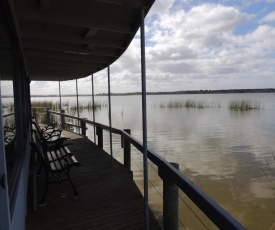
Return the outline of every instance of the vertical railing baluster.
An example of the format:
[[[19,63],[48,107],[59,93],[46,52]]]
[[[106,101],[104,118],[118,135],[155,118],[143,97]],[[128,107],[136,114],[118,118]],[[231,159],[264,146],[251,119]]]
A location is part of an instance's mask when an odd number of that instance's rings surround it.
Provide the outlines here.
[[[46,119],[47,125],[50,125],[50,111],[49,113],[50,109],[48,107],[46,110]]]
[[[36,118],[37,119],[38,119],[37,116],[37,112],[36,108],[32,108],[32,116]]]
[[[101,127],[97,126],[96,125],[96,129],[98,137],[98,148],[99,146],[102,150],[103,148],[103,129]]]
[[[159,176],[162,178],[163,182],[163,229],[166,230],[177,230],[178,228],[178,209],[179,205],[178,200],[178,192],[179,188],[178,187],[169,176],[167,176],[165,171],[160,168],[159,169]],[[169,163],[172,165],[177,169],[179,169],[179,164],[175,163]]]
[[[61,126],[62,129],[65,129],[65,114],[64,116],[65,110],[61,110],[60,118]]]
[[[87,130],[86,125],[86,120],[85,122],[86,118],[82,118],[80,121],[81,129],[81,134],[84,136],[86,136],[86,128]]]
[[[123,138],[123,142],[124,154],[124,165],[131,174],[133,175],[132,171],[131,170],[131,145],[129,141],[127,139]],[[124,131],[131,135],[131,130],[129,129],[124,129]]]

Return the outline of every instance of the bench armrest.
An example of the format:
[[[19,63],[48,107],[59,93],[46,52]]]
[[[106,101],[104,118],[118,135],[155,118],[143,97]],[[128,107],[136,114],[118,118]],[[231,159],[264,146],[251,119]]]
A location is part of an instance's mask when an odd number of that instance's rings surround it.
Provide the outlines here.
[[[61,130],[55,130],[51,132],[43,132],[43,138],[46,140],[48,140],[52,138],[60,138],[62,135]]]
[[[61,134],[62,130],[60,128],[50,125],[48,125],[42,128],[41,127],[41,131],[44,133],[47,132],[51,131],[49,132],[59,131]]]

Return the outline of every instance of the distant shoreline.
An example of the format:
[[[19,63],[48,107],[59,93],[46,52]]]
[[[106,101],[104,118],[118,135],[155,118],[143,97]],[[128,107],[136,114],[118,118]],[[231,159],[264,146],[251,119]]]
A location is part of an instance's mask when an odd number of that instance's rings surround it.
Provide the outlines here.
[[[275,88],[267,88],[263,89],[237,89],[217,90],[195,90],[181,91],[161,92],[147,92],[147,95],[163,95],[182,94],[222,94],[241,93],[275,93]],[[129,93],[111,93],[112,96],[122,96],[137,95],[141,95],[141,92],[131,92]],[[31,95],[31,97],[59,97],[59,95]],[[109,94],[105,93],[100,93],[102,94],[97,94],[94,96],[106,96]],[[60,95],[63,97],[73,97],[77,95],[75,95]],[[1,97],[5,98],[9,98],[14,96],[8,95],[4,95]],[[93,96],[90,94],[81,94],[80,97],[83,96]]]

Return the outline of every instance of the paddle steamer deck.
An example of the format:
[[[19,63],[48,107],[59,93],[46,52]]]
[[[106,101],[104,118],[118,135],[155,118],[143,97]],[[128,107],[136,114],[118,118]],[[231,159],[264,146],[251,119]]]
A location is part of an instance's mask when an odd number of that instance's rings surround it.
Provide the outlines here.
[[[142,195],[126,168],[114,159],[112,165],[110,155],[86,138],[64,131],[65,136],[72,138],[69,142],[74,144],[69,147],[72,152],[80,163],[81,167],[76,167],[71,170],[71,175],[74,182],[80,195],[77,199],[72,199],[72,190],[67,180],[59,184],[54,183],[50,185],[46,199],[47,205],[44,207],[39,207],[36,213],[31,211],[31,204],[28,213],[26,223],[26,230],[32,230],[37,229],[41,230],[52,229],[61,230],[78,229],[76,230],[89,229],[144,229],[144,203]],[[37,195],[39,200],[43,191],[44,181],[43,175],[37,178]],[[150,229],[161,229],[152,213],[150,213]]]

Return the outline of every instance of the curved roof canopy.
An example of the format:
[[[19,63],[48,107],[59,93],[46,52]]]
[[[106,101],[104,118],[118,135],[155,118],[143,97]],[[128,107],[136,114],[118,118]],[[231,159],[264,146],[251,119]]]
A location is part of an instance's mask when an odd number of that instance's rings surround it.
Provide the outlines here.
[[[31,80],[43,80],[52,81],[67,80],[85,77],[101,70],[113,63],[122,55],[127,48],[134,37],[140,26],[140,8],[144,6],[146,16],[154,1],[154,0],[85,0],[79,1],[75,0],[14,0],[14,14],[16,18],[19,35],[25,59],[28,74]],[[0,53],[4,49],[8,49],[1,39]],[[4,67],[2,63],[1,69]]]

